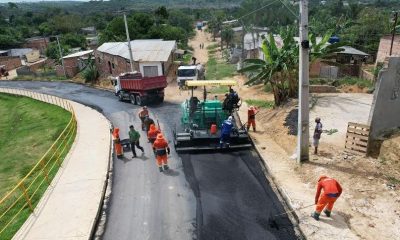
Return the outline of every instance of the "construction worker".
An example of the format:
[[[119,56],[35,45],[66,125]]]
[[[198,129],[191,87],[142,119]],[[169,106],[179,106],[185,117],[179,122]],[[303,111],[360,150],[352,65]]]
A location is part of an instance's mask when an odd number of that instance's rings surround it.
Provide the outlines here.
[[[161,133],[159,133],[156,138],[156,139],[153,144],[153,150],[156,156],[157,163],[160,172],[163,172],[163,170],[168,170],[169,169],[167,159],[168,159],[167,154],[169,155],[170,153],[170,149],[167,142],[164,137]]]
[[[154,141],[155,141],[158,134],[162,132],[160,130],[156,128],[155,124],[151,124],[150,127],[150,128],[147,135],[148,137],[148,139],[150,143],[154,143]]]
[[[114,128],[112,136],[113,137],[113,141],[116,154],[118,158],[124,157],[123,156],[123,150],[119,135],[119,128]]]
[[[144,128],[144,121],[146,117],[147,115],[147,117],[149,116],[149,112],[148,111],[147,106],[143,106],[142,110],[140,111],[138,115],[141,121],[142,125],[142,130],[146,130]]]
[[[143,146],[142,148],[139,143],[140,136],[139,132],[135,130],[133,125],[130,125],[129,130],[130,128],[129,135],[131,150],[133,155],[132,158],[136,158],[137,157],[135,147],[136,147],[142,151],[143,154],[144,152]]]
[[[316,124],[314,131],[313,138],[313,145],[315,149],[314,150],[314,154],[317,154],[318,152],[319,141],[322,133],[322,125],[321,120],[318,116],[315,120]]]
[[[146,132],[150,129],[150,125],[153,124],[154,124],[154,120],[148,116],[147,115],[144,119],[143,123],[144,125],[144,131],[146,131]]]
[[[225,145],[224,144],[228,147],[230,146],[230,135],[232,131],[233,126],[232,119],[233,121],[233,117],[231,116],[229,116],[228,119],[223,122],[221,129],[220,143],[219,147],[221,148]]]
[[[254,132],[256,132],[256,126],[255,117],[257,113],[258,109],[253,106],[249,106],[251,107],[248,110],[248,115],[247,130],[251,129],[250,128],[251,125],[252,127]]]
[[[324,175],[323,175],[319,177],[319,178],[317,186],[317,191],[315,197],[316,210],[311,215],[315,220],[319,220],[320,215],[323,210],[327,217],[330,217],[335,201],[338,199],[342,192],[342,188],[338,182],[334,179]],[[321,194],[321,190],[323,190],[322,196]]]

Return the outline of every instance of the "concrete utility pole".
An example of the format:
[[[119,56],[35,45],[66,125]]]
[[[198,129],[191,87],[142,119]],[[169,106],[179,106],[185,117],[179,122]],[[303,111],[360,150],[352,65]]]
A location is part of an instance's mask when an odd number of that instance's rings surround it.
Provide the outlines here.
[[[309,159],[309,52],[308,29],[308,0],[300,0],[300,23],[299,30],[300,36],[299,61],[299,96],[298,119],[298,133],[297,156],[297,162],[300,163],[304,161]]]
[[[392,51],[393,47],[394,39],[396,31],[396,29],[398,18],[398,12],[395,12],[394,15],[394,21],[392,33],[391,45],[390,50],[389,56],[393,55],[392,54]]]
[[[67,77],[66,73],[65,68],[63,57],[61,48],[59,40],[59,38],[60,37],[56,36],[58,46],[59,52],[61,59],[62,66],[63,68],[64,76]]]
[[[131,43],[129,35],[128,27],[127,22],[126,15],[124,12],[124,20],[126,33],[128,45],[130,61],[130,64],[131,72],[134,72],[133,63],[133,58],[132,54]]]

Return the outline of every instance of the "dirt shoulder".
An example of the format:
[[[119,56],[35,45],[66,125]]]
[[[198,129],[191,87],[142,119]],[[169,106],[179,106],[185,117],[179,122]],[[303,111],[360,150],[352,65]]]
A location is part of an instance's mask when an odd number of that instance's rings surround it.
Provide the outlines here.
[[[285,107],[269,110],[262,110],[257,116],[258,133],[250,133],[272,176],[276,182],[288,196],[293,207],[301,208],[313,203],[316,183],[319,175],[324,174],[336,178],[341,184],[344,190],[343,194],[335,205],[332,218],[322,216],[319,222],[310,217],[313,207],[296,211],[300,221],[299,226],[309,239],[400,239],[400,233],[398,227],[400,223],[400,199],[399,184],[395,182],[400,176],[398,170],[391,168],[397,164],[370,158],[352,156],[344,153],[344,142],[343,123],[349,121],[362,122],[369,117],[365,113],[368,109],[370,95],[349,95],[335,94],[341,101],[336,98],[322,95],[315,105],[310,118],[323,113],[324,129],[338,129],[339,131],[331,136],[324,134],[321,139],[321,154],[317,156],[311,155],[311,160],[301,165],[296,164],[294,157],[296,147],[297,101],[291,101]],[[246,104],[240,110],[241,119],[247,119]]]

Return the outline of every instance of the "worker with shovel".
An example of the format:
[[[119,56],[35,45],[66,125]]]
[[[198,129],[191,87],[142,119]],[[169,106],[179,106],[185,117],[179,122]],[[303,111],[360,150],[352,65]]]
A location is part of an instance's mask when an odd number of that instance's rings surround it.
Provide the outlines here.
[[[170,154],[170,149],[166,140],[162,134],[160,132],[157,136],[157,137],[153,144],[153,150],[156,156],[157,164],[159,168],[159,171],[162,172],[169,169],[168,164],[168,156],[166,156]]]
[[[321,175],[318,181],[317,187],[317,191],[315,197],[316,210],[312,213],[311,217],[318,221],[320,215],[323,210],[327,217],[330,217],[335,201],[339,198],[342,192],[342,188],[340,184],[334,179],[324,175]],[[321,190],[323,190],[322,196],[321,194]]]
[[[117,158],[122,158],[123,156],[123,150],[119,134],[119,128],[114,128],[112,135],[112,137],[114,145],[115,152],[117,156]]]

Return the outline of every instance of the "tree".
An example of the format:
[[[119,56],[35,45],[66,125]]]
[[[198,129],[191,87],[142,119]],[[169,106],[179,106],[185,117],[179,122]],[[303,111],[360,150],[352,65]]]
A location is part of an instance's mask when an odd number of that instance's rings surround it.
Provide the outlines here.
[[[62,44],[67,45],[71,48],[77,48],[77,47],[81,48],[85,48],[86,46],[86,40],[84,36],[82,35],[70,33],[69,33],[62,36],[61,41]]]
[[[288,29],[286,32],[282,32],[281,34],[283,41],[282,49],[277,47],[274,36],[270,34],[268,39],[264,39],[262,45],[262,51],[265,57],[265,60],[257,59],[247,59],[243,62],[247,65],[238,72],[245,72],[250,73],[251,76],[249,80],[246,84],[254,84],[259,83],[270,84],[274,95],[275,105],[278,106],[284,102],[290,97],[294,97],[297,93],[297,77],[296,77],[298,61],[298,46],[294,40],[293,31]]]
[[[60,61],[61,56],[60,55],[58,46],[57,42],[51,42],[48,46],[46,50],[46,56],[57,61]],[[67,55],[69,51],[69,47],[61,44],[61,49],[63,56]]]
[[[156,22],[157,25],[161,23],[164,23],[166,19],[167,20],[169,15],[167,9],[166,10],[165,6],[160,6],[162,7],[157,8],[155,12]]]
[[[221,32],[221,49],[223,49],[222,46],[222,42],[225,42],[226,46],[226,48],[229,48],[234,38],[234,32],[232,28],[230,27],[224,27]]]

